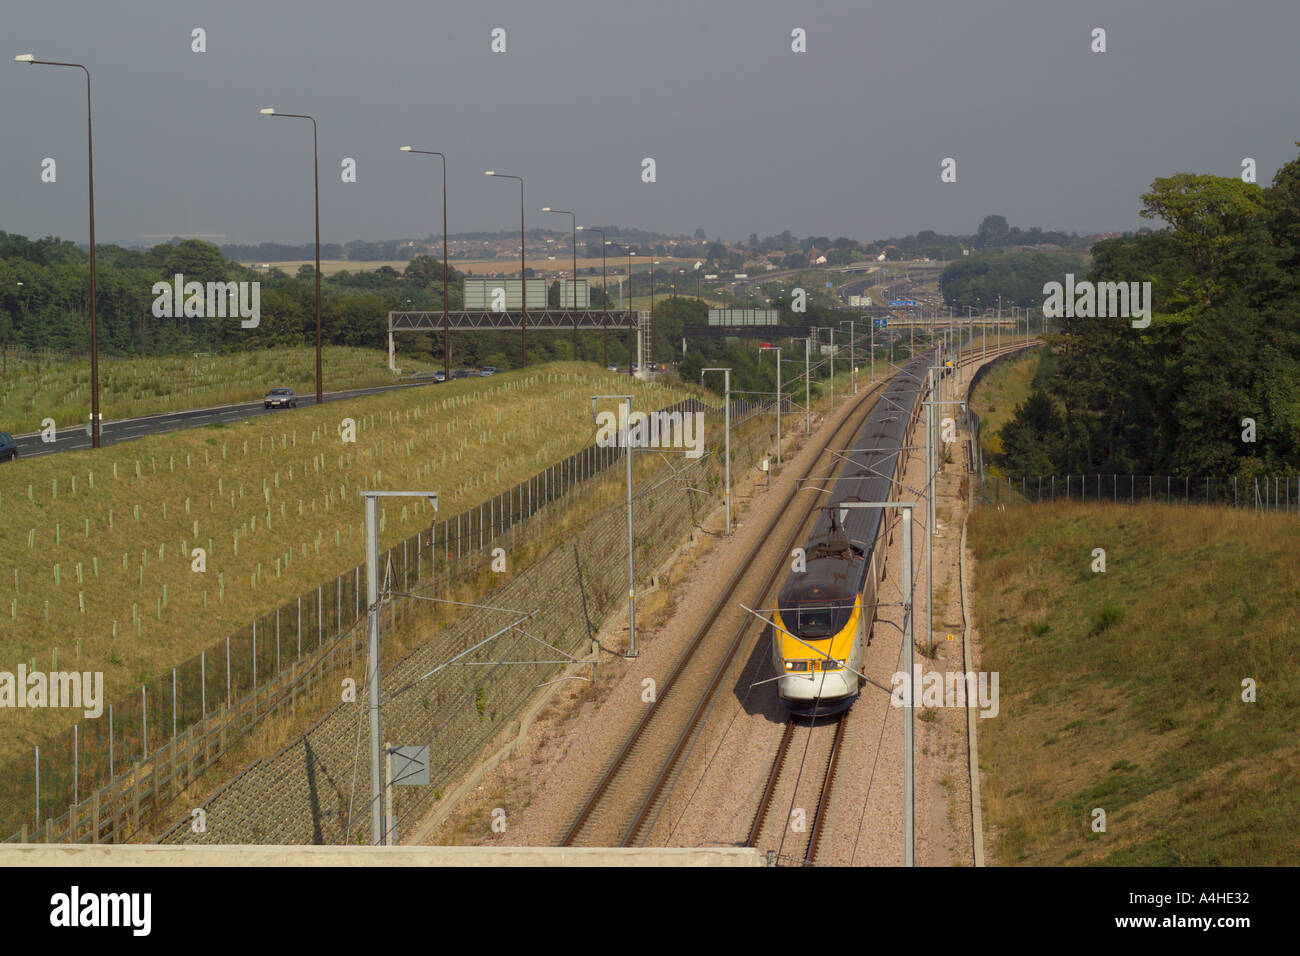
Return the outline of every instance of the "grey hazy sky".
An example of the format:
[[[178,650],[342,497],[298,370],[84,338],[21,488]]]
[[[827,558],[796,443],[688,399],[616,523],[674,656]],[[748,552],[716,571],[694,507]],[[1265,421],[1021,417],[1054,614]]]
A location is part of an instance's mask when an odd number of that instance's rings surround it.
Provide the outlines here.
[[[450,231],[511,229],[518,223],[517,183],[484,178],[486,167],[525,176],[528,225],[566,227],[567,218],[540,213],[542,205],[574,209],[582,222],[736,237],[782,231],[871,239],[921,230],[972,232],[985,214],[1002,213],[1015,225],[1085,232],[1138,228],[1138,197],[1154,177],[1185,171],[1239,175],[1242,157],[1257,159],[1261,184],[1295,154],[1300,131],[1300,4],[1293,0],[1064,2],[1040,0],[641,0],[634,2],[459,0],[265,0],[47,0],[0,12],[0,229],[32,236],[55,234],[86,241],[84,85],[80,71],[13,64],[14,54],[85,62],[94,79],[97,234],[101,241],[139,241],[147,234],[224,233],[231,242],[311,240],[310,124],[258,116],[260,106],[315,114],[320,122],[322,239],[329,242],[440,233],[437,159],[399,154],[402,143],[448,153]],[[1107,29],[1108,53],[1089,53],[1090,30]],[[957,183],[939,182],[942,158],[957,158]],[[58,183],[40,183],[42,158],[57,159]],[[358,183],[340,182],[342,158],[357,159]],[[507,30],[507,53],[488,50],[493,27]],[[656,159],[658,182],[640,182],[641,159]],[[794,27],[807,30],[808,53],[790,51]],[[190,52],[194,27],[207,30],[207,53]]]

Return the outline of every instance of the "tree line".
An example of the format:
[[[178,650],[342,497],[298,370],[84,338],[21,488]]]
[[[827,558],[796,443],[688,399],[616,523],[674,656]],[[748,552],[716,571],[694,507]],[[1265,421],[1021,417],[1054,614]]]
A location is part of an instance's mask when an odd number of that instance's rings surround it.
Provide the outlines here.
[[[1233,178],[1183,173],[1155,180],[1142,198],[1141,216],[1168,224],[1161,230],[1096,242],[1088,279],[1094,282],[1150,282],[1153,306],[1150,327],[1136,328],[1125,318],[1065,316],[1060,334],[1052,337],[1054,367],[1002,431],[1004,451],[999,465],[1012,474],[1085,473],[1145,474],[1244,479],[1295,472],[1300,465],[1300,160],[1282,166],[1268,187]]]

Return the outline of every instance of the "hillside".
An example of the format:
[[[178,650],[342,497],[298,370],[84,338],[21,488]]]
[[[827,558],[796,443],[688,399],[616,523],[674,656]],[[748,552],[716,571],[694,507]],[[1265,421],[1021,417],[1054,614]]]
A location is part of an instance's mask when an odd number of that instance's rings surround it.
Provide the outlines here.
[[[25,459],[0,467],[0,658],[11,671],[20,663],[53,669],[59,665],[103,671],[107,696],[111,701],[277,607],[358,564],[363,559],[362,487],[439,490],[441,516],[448,517],[477,504],[592,442],[591,394],[626,391],[629,380],[580,363],[560,363],[414,390],[387,393],[254,418],[243,423],[179,431],[104,447]],[[69,710],[7,710],[0,758],[73,721]],[[434,517],[423,500],[397,500],[381,508],[381,547],[428,529]],[[664,406],[683,396],[656,384],[636,383],[637,400]],[[345,415],[356,420],[356,443],[344,444],[339,429]],[[206,550],[206,571],[193,569],[194,548]]]
[[[1300,816],[1300,629],[1294,617],[1300,593],[1300,540],[1294,516],[1195,508],[1058,504],[975,512],[969,521],[970,540],[977,559],[973,579],[974,616],[983,639],[983,669],[1000,673],[1001,710],[997,717],[979,722],[985,814],[993,859],[999,864],[1203,865],[1300,864],[1294,824]],[[1092,572],[1093,548],[1105,548],[1106,572]],[[1091,830],[1095,807],[1106,812],[1106,833]],[[1243,703],[1243,680],[1255,681],[1257,702]]]

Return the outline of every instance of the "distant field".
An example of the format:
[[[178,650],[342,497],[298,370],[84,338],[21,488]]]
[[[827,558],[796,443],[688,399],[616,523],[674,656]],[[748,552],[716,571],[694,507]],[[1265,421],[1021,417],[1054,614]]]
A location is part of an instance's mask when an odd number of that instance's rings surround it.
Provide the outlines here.
[[[449,259],[449,266],[463,273],[478,275],[497,273],[518,276],[518,258],[505,259]],[[400,273],[410,264],[405,260],[373,261],[329,260],[323,259],[321,263],[321,276],[329,276],[345,270],[351,272],[372,271],[387,265]],[[568,272],[573,268],[573,260],[567,251],[555,254],[555,259],[529,257],[526,263],[529,267],[549,273]],[[626,255],[612,254],[605,261],[607,275],[626,274]],[[303,265],[314,265],[314,259],[276,262],[268,264],[292,275]],[[579,256],[576,263],[579,269],[601,269],[601,257],[586,258]],[[695,260],[658,257],[655,262],[676,267],[694,265]],[[649,270],[643,257],[634,257],[634,271],[641,272]],[[262,262],[244,262],[248,266],[261,266]]]
[[[1294,866],[1300,863],[1295,821],[1300,818],[1300,630],[1294,612],[1300,601],[1300,539],[1294,515],[1155,505],[1116,506],[1057,503],[977,512],[970,518],[970,540],[978,561],[974,576],[975,617],[984,641],[983,669],[1000,674],[1000,713],[979,721],[981,764],[985,770],[984,813],[997,863],[1034,865]],[[1093,548],[1106,549],[1106,572],[1092,573]],[[1257,687],[1257,703],[1243,703],[1243,682],[1250,679]],[[1106,833],[1092,831],[1096,808],[1106,811]]]
[[[596,370],[590,364],[557,363],[414,391],[376,395],[255,418],[240,424],[199,428],[88,450],[24,459],[0,469],[0,670],[15,672],[20,661],[51,669],[56,647],[60,664],[103,671],[110,700],[206,648],[228,633],[362,561],[362,487],[433,488],[441,493],[440,514],[448,516],[479,503],[589,443],[594,435],[590,396],[635,389],[639,407],[669,405],[685,394]],[[0,759],[73,722],[69,710],[5,710]],[[422,499],[390,502],[380,510],[382,547],[428,528],[434,517]],[[342,444],[338,426],[345,415],[357,421],[357,443]],[[191,548],[207,549],[207,572],[191,570]]]
[[[315,350],[311,347],[280,348],[198,358],[188,355],[147,358],[100,358],[100,407],[105,421],[258,400],[273,386],[290,386],[300,393],[315,394]],[[0,381],[0,429],[18,434],[39,430],[42,418],[53,418],[58,426],[85,425],[90,417],[90,368],[88,359],[24,362],[9,358],[9,375]],[[379,350],[332,346],[323,348],[323,376],[327,392],[394,384],[395,375],[387,369],[387,353]],[[432,369],[432,364],[403,355],[400,360],[403,374]]]

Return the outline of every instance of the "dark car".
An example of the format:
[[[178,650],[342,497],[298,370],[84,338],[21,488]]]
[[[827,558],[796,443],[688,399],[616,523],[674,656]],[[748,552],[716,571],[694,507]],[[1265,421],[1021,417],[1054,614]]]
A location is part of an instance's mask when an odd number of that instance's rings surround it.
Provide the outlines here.
[[[273,388],[264,399],[264,408],[281,407],[297,408],[297,393],[292,388]]]
[[[469,369],[458,369],[452,373],[452,379],[462,379],[471,377],[473,374]]]
[[[16,459],[18,453],[17,444],[15,440],[11,434],[4,432],[0,432],[0,461],[12,460]]]
[[[496,374],[498,370],[496,367],[490,366],[486,366],[478,373],[483,377],[487,377]]]

